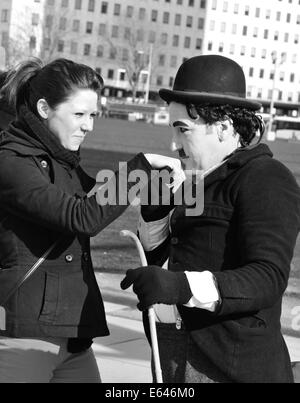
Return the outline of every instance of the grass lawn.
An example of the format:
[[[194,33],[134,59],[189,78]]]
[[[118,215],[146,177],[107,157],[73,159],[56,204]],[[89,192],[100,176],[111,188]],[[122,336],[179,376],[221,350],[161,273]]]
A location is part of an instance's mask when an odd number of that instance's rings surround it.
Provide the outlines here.
[[[161,126],[155,126],[143,123],[137,123],[112,119],[101,119],[97,123],[93,134],[88,137],[82,149],[82,165],[90,175],[95,176],[100,169],[118,169],[118,161],[126,161],[139,152],[148,152],[172,155],[168,148],[171,138],[170,128]],[[118,272],[139,266],[140,264],[138,253],[132,241],[119,235],[120,230],[125,229],[136,231],[138,212],[135,208],[129,207],[126,212],[98,235],[92,239],[92,253],[95,269],[101,271]],[[292,171],[300,186],[300,143],[282,141],[268,143],[275,157],[288,167]],[[300,278],[300,236],[298,236],[292,267],[291,276]]]

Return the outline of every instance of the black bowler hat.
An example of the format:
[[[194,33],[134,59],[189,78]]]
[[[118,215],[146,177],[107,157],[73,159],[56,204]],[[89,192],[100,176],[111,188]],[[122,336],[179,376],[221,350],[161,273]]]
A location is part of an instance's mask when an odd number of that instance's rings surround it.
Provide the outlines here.
[[[204,104],[221,105],[228,104],[253,110],[259,110],[261,107],[261,103],[246,99],[246,86],[245,77],[242,68],[234,61],[228,58],[218,55],[201,55],[186,60],[180,67],[176,75],[173,88],[172,90],[166,89],[159,90],[159,94],[162,99],[169,103],[173,101],[180,103],[186,104],[190,103],[195,104]]]

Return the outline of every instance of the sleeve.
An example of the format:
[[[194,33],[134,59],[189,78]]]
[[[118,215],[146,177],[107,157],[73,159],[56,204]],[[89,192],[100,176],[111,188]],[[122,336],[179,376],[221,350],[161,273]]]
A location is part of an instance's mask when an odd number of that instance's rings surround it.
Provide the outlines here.
[[[209,271],[197,272],[190,271],[185,271],[193,297],[191,299],[185,306],[191,308],[199,308],[207,310],[214,313],[220,302],[220,297],[219,293],[213,273]]]
[[[218,315],[227,315],[233,313],[253,312],[270,307],[276,303],[282,296],[287,286],[291,261],[299,229],[300,213],[300,204],[299,187],[289,170],[277,161],[271,160],[267,162],[256,161],[243,173],[235,204],[237,229],[237,244],[236,251],[239,255],[240,267],[214,273],[222,301]]]
[[[104,195],[108,188],[112,189],[115,196],[119,193],[118,171],[105,187],[101,187],[92,197],[79,198],[69,195],[48,180],[37,168],[34,159],[27,157],[21,157],[14,154],[1,153],[0,164],[0,207],[15,215],[25,219],[56,230],[77,234],[82,234],[90,236],[94,236],[124,212],[129,203],[126,196],[127,203],[118,204],[117,196],[111,203],[103,203],[103,200],[107,200]],[[141,152],[126,164],[127,174],[135,170],[145,171],[146,178],[150,178],[151,166]],[[126,188],[122,189],[127,194],[136,183],[127,181]]]

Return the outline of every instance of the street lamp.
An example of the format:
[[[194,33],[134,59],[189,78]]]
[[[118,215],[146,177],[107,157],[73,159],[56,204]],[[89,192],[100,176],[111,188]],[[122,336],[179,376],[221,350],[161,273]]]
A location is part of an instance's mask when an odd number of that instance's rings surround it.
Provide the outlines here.
[[[145,104],[147,104],[149,100],[150,85],[152,68],[152,60],[153,46],[151,43],[149,53],[149,59],[148,70],[146,86],[145,92],[145,96],[144,100]]]
[[[278,67],[284,63],[286,59],[286,53],[282,53],[281,56],[280,60],[278,60],[277,53],[276,51],[273,51],[271,55],[272,59],[272,63],[274,64],[274,71],[272,87],[271,95],[270,110],[268,133],[269,138],[271,136],[272,128],[274,117],[275,114],[273,113],[275,98],[275,90],[277,73]]]

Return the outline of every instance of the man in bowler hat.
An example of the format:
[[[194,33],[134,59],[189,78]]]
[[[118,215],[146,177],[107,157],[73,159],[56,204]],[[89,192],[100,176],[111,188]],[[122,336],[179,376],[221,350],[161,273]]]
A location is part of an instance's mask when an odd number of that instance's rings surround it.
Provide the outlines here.
[[[149,266],[128,270],[121,284],[122,289],[132,286],[139,300],[138,308],[144,311],[154,304],[157,320],[157,331],[163,381],[167,383],[231,383],[294,382],[289,354],[280,327],[282,296],[287,286],[291,261],[300,225],[300,201],[299,188],[291,172],[274,158],[268,146],[260,142],[263,132],[263,123],[257,112],[261,107],[260,103],[246,98],[246,85],[243,70],[235,61],[218,55],[203,55],[190,58],[181,65],[176,76],[173,89],[160,89],[160,95],[169,105],[170,123],[173,133],[172,150],[177,153],[185,170],[202,173],[204,180],[204,210],[202,215],[190,217],[186,215],[186,206],[142,206],[139,227],[139,236],[146,252]],[[149,328],[144,314],[145,331],[149,336]]]

